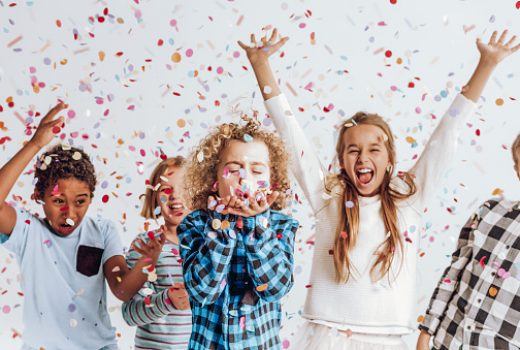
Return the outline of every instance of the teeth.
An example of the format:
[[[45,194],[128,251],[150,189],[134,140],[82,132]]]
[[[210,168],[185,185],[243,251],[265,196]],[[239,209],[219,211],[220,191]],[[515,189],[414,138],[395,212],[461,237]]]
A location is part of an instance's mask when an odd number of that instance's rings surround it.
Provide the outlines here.
[[[371,173],[372,171],[373,170],[366,168],[362,168],[364,169],[359,169],[358,172],[363,174],[364,173]]]
[[[176,204],[174,205],[170,205],[169,208],[172,209],[182,209],[184,206],[181,204]]]

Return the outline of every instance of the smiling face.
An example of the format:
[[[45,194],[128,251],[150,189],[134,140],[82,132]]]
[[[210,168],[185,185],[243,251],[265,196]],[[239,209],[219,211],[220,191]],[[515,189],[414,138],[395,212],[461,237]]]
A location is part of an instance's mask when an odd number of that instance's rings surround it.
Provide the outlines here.
[[[263,141],[258,140],[254,140],[250,142],[245,142],[238,140],[231,140],[220,154],[219,163],[217,170],[218,186],[218,191],[219,197],[223,198],[227,196],[243,194],[245,198],[261,189],[269,188],[270,171],[269,149]]]
[[[157,191],[158,195],[156,199],[156,206],[160,206],[161,214],[164,218],[166,226],[178,226],[182,220],[187,215],[188,211],[185,205],[184,180],[185,170],[181,167],[169,167],[161,177],[160,186]]]
[[[340,156],[340,164],[358,191],[361,196],[372,196],[377,194],[387,172],[387,168],[391,163],[389,153],[385,144],[388,138],[382,129],[378,126],[367,124],[361,124],[349,128],[343,133],[342,140],[344,146],[342,154]]]
[[[42,196],[36,195],[44,202],[43,207],[47,222],[56,233],[62,236],[68,236],[77,228],[82,221],[91,203],[92,194],[90,190],[89,186],[86,182],[73,178],[59,179],[54,185],[47,188]]]

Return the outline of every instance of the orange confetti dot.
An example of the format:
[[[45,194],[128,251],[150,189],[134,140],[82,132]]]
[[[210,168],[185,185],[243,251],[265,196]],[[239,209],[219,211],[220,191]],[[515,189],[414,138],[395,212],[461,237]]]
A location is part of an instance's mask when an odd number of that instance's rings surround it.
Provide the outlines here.
[[[402,64],[403,61],[401,57],[399,57],[396,59],[396,63],[398,64]]]
[[[490,287],[489,290],[489,294],[491,297],[495,297],[497,295],[498,291],[495,287]]]
[[[174,52],[176,53],[172,54],[171,59],[174,63],[177,63],[181,61],[181,56],[178,52]]]
[[[419,315],[417,319],[418,324],[419,323],[422,323],[424,321],[425,317],[424,315]]]
[[[259,285],[256,289],[258,292],[262,292],[266,290],[268,286],[268,284],[261,284],[263,285]]]
[[[180,128],[184,128],[186,125],[186,121],[184,119],[181,119],[177,120],[177,126]]]
[[[56,24],[58,28],[61,28],[62,24],[61,20],[57,19],[59,20],[56,20]]]
[[[103,51],[99,51],[98,54],[99,59],[100,61],[104,61],[106,55],[105,54]]]
[[[60,62],[61,65],[65,65],[69,62],[68,61],[67,59],[64,59],[60,60]]]
[[[502,106],[504,104],[504,100],[501,98],[497,98],[495,102],[497,106]]]

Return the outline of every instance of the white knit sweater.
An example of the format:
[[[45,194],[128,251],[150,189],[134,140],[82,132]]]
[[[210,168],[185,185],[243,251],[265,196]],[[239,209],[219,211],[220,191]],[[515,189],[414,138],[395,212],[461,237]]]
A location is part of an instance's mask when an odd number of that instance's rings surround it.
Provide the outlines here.
[[[474,103],[459,94],[432,135],[419,159],[410,171],[415,177],[417,192],[414,196],[398,203],[398,218],[405,248],[404,259],[395,259],[392,271],[396,273],[402,260],[403,264],[397,278],[386,278],[372,283],[369,272],[374,263],[377,247],[387,238],[381,212],[381,203],[379,195],[371,197],[360,197],[360,223],[357,244],[349,253],[353,265],[358,273],[346,283],[338,284],[335,280],[335,270],[331,252],[339,219],[338,215],[342,197],[339,189],[327,196],[324,186],[326,172],[294,116],[285,95],[280,95],[265,101],[267,109],[291,156],[291,170],[305,194],[316,218],[316,236],[310,282],[303,315],[307,320],[344,330],[349,329],[355,332],[379,334],[408,334],[416,327],[413,309],[415,304],[416,262],[418,243],[423,222],[424,210],[446,171],[451,166],[457,146],[458,133],[473,109]],[[406,185],[397,176],[392,179],[392,185],[406,190]],[[405,241],[405,235],[412,241]]]

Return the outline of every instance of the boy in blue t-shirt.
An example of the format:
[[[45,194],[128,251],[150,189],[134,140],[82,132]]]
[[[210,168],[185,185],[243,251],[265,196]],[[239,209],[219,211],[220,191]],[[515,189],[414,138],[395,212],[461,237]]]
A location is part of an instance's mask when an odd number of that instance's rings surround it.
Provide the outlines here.
[[[117,343],[107,310],[105,279],[114,295],[122,301],[129,301],[146,281],[148,276],[142,270],[152,270],[161,251],[164,238],[160,237],[134,247],[142,256],[133,269],[128,269],[119,236],[114,224],[107,220],[90,218],[85,216],[91,203],[96,182],[95,170],[87,154],[76,148],[64,145],[55,146],[40,157],[35,170],[36,183],[33,196],[43,207],[45,218],[40,218],[20,208],[13,208],[4,201],[24,169],[40,150],[50,142],[63,125],[63,117],[55,118],[58,113],[68,106],[59,102],[41,121],[32,139],[0,169],[0,243],[15,255],[20,265],[24,295],[24,320],[23,349],[61,349],[72,350],[95,349],[117,349]]]

